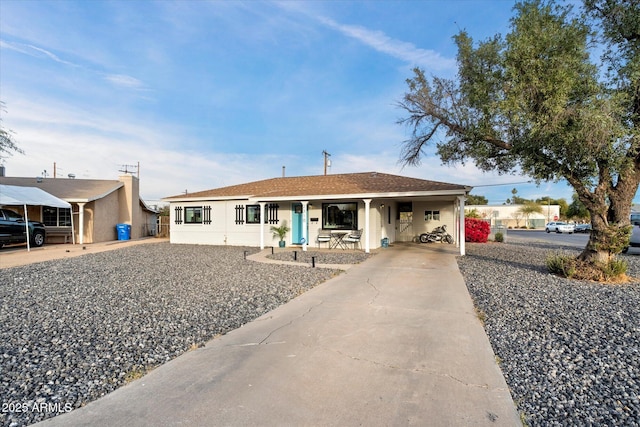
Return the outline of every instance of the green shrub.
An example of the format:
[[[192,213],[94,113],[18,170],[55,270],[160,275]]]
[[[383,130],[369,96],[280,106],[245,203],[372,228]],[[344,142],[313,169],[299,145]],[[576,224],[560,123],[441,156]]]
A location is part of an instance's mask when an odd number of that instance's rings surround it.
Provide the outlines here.
[[[576,260],[573,256],[558,254],[553,255],[548,255],[546,259],[546,266],[550,273],[555,274],[569,278],[572,278],[576,273],[577,268],[576,265]]]
[[[626,261],[615,258],[610,260],[602,268],[603,273],[606,280],[616,280],[622,276],[624,276],[626,273],[628,265]]]
[[[628,280],[626,273],[628,265],[624,260],[614,258],[605,263],[591,263],[580,260],[573,256],[563,254],[547,255],[546,264],[547,268],[550,273],[565,277],[570,279],[585,280],[613,283],[623,282]]]
[[[504,236],[502,232],[496,232],[494,236],[494,241],[496,242],[500,242],[500,243],[504,242]]]

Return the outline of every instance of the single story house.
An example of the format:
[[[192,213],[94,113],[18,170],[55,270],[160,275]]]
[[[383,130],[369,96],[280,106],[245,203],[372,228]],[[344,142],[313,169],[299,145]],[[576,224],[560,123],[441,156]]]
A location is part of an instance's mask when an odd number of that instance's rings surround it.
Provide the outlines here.
[[[73,241],[80,244],[117,240],[116,224],[129,224],[131,228],[131,238],[133,239],[156,234],[157,212],[146,205],[139,195],[139,178],[126,173],[117,180],[106,180],[63,178],[8,177],[0,176],[0,184],[23,187],[36,187],[71,204],[71,209],[46,206],[28,206],[28,218],[45,223],[48,243],[58,241],[66,243]],[[72,214],[75,235],[72,236],[72,218]]]
[[[170,203],[170,243],[249,246],[273,245],[276,241],[269,229],[271,225],[279,225],[286,220],[292,231],[285,237],[287,245],[300,245],[305,251],[308,245],[314,246],[321,243],[317,236],[327,231],[337,233],[357,230],[361,232],[360,247],[367,252],[388,242],[414,241],[418,235],[441,225],[446,225],[464,256],[464,201],[470,190],[469,186],[420,179],[375,172],[345,174],[272,178],[254,182],[168,197],[164,199]]]

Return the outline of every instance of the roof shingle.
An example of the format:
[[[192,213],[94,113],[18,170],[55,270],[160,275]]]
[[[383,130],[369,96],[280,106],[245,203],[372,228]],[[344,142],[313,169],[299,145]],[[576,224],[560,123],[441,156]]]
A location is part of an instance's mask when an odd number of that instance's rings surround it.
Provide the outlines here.
[[[453,191],[463,192],[470,188],[463,185],[440,182],[375,172],[293,177],[280,177],[231,186],[168,197],[164,199],[178,199],[183,200],[191,198],[250,197],[256,198],[304,196],[308,197],[330,195],[372,194],[424,192]]]

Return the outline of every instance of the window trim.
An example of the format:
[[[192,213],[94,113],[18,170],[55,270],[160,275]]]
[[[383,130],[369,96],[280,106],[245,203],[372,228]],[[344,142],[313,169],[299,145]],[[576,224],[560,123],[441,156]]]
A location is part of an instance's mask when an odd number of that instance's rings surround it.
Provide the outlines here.
[[[247,204],[246,207],[246,224],[260,224],[260,216],[261,212],[260,205],[258,204]],[[254,213],[253,214],[253,217],[250,221],[250,212]]]
[[[424,215],[424,220],[425,222],[434,221],[440,221],[440,210],[425,210]]]
[[[203,206],[185,206],[184,211],[184,224],[203,224]],[[193,212],[193,216],[190,218],[189,212]]]
[[[49,206],[43,206],[42,211],[42,223],[47,227],[72,227],[71,212],[71,208],[61,208]],[[51,224],[48,217],[45,215],[50,215],[46,212],[48,209],[55,210],[55,224]],[[63,223],[64,219],[67,219],[67,224]],[[66,212],[66,218],[64,217]]]
[[[332,230],[358,230],[358,202],[340,201],[342,202],[334,202],[322,203],[322,228]],[[338,206],[341,205],[350,205],[354,207],[354,209],[340,209],[340,212],[353,212],[353,223],[350,225],[339,224],[335,224],[335,226],[328,224],[329,217],[327,209],[331,206]]]

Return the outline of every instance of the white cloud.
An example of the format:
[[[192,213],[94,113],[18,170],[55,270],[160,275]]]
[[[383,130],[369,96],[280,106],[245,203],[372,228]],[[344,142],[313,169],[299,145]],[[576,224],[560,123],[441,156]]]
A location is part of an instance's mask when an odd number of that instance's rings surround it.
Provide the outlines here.
[[[111,74],[105,76],[105,79],[116,86],[128,89],[133,89],[137,90],[144,89],[144,84],[139,80],[133,77],[125,75],[119,74]]]
[[[47,58],[61,64],[77,67],[78,65],[68,61],[62,59],[53,53],[45,49],[35,46],[31,44],[15,43],[0,40],[0,48],[4,48],[8,49],[24,54],[34,57],[41,58]]]
[[[318,17],[317,19],[325,25],[338,31],[347,36],[357,40],[370,47],[378,51],[407,62],[413,65],[418,65],[433,70],[447,70],[454,69],[456,65],[455,60],[441,56],[438,52],[431,50],[416,47],[414,44],[391,38],[381,31],[374,31],[361,26],[341,24],[327,17]]]

